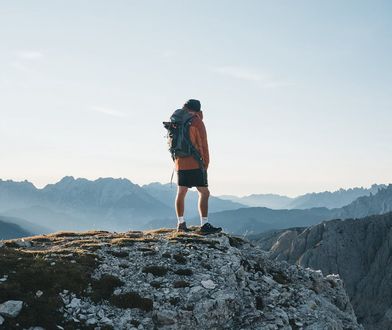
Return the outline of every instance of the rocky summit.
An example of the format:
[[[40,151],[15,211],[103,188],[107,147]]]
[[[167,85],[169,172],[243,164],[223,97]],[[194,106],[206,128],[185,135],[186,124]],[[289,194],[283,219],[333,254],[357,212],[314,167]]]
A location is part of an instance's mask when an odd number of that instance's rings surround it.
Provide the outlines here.
[[[321,272],[288,263],[268,259],[267,253],[246,240],[223,233],[206,236],[198,234],[198,228],[194,227],[190,233],[178,233],[170,228],[151,231],[133,231],[122,233],[113,233],[101,231],[81,232],[63,232],[0,242],[0,328],[11,329],[211,329],[363,329],[357,320],[341,279],[336,275],[323,276]]]

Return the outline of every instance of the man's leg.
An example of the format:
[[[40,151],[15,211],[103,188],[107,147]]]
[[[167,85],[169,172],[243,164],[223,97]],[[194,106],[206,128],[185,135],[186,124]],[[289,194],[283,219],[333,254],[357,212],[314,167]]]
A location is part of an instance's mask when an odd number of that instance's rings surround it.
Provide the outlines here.
[[[199,193],[198,207],[201,221],[201,225],[204,225],[208,220],[208,202],[210,194],[208,187],[207,187],[199,186],[201,187],[196,187]]]
[[[183,217],[184,215],[184,202],[186,194],[188,190],[188,187],[184,186],[178,186],[176,198],[175,203],[176,213],[178,218]]]
[[[198,202],[201,225],[201,232],[205,234],[213,234],[222,231],[222,227],[215,227],[208,223],[208,201],[210,194],[208,187],[200,186],[202,187],[196,187],[199,192],[199,204]]]

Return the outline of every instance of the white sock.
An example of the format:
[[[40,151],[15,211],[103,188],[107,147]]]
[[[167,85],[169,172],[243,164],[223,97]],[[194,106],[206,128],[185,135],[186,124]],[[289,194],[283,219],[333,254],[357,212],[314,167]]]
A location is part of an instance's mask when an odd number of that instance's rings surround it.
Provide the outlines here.
[[[184,217],[182,216],[180,217],[178,217],[178,223],[182,223],[185,222]]]
[[[200,218],[201,222],[201,226],[202,226],[206,223],[208,222],[208,217],[202,217]]]

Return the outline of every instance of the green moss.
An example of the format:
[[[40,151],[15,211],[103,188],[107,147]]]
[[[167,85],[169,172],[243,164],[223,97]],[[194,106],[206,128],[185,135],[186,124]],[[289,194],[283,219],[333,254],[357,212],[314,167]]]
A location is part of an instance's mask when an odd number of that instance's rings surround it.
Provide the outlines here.
[[[153,301],[150,299],[141,297],[138,293],[134,292],[130,292],[128,293],[117,295],[112,295],[110,302],[115,306],[121,308],[137,308],[146,311],[151,311],[153,308]]]

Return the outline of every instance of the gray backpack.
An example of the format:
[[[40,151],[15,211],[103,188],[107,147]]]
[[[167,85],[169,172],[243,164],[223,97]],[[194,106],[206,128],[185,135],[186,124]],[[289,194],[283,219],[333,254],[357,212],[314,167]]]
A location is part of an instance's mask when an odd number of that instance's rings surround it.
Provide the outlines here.
[[[192,120],[195,117],[185,109],[177,109],[170,118],[170,122],[163,122],[164,127],[167,129],[167,140],[169,148],[173,161],[174,161],[176,157],[182,157],[193,156],[200,164],[203,169],[203,163],[202,158],[200,154],[191,142],[189,134],[189,127],[191,126]]]

